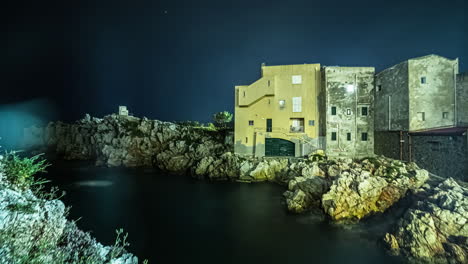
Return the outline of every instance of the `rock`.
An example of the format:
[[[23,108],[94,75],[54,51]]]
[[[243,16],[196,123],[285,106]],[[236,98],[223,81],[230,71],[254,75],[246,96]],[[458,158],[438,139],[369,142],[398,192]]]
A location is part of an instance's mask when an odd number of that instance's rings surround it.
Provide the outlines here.
[[[409,209],[398,223],[392,234],[387,234],[383,242],[390,246],[396,242],[386,238],[392,236],[399,246],[392,251],[395,254],[407,256],[413,259],[434,263],[438,262],[443,263],[465,263],[468,259],[468,245],[467,241],[468,235],[468,190],[457,184],[453,179],[450,178],[439,184],[426,198],[421,200],[413,207]]]
[[[309,202],[307,197],[305,193],[301,190],[297,188],[294,192],[288,191],[285,192],[284,195],[286,199],[287,205],[288,210],[295,213],[301,213],[305,211],[308,207]]]
[[[339,161],[335,164],[328,167],[329,176],[335,177],[328,192],[322,196],[322,206],[325,212],[334,220],[359,220],[374,213],[383,212],[405,195],[408,190],[415,190],[421,187],[428,178],[428,173],[424,170],[414,168],[398,170],[394,166],[406,166],[401,163],[393,163],[391,159],[380,158],[372,161],[368,160],[363,160],[361,164],[357,162],[350,164],[345,161]],[[350,167],[349,171],[339,173],[341,167]],[[341,162],[346,162],[347,166],[341,165]],[[399,174],[399,171],[405,171],[405,174]],[[409,175],[410,171],[414,176]]]
[[[138,258],[128,253],[122,248],[118,248],[118,254],[113,255],[109,254],[115,247],[105,247],[93,239],[89,234],[78,229],[74,223],[67,220],[65,214],[65,206],[60,200],[46,200],[37,197],[29,190],[24,191],[7,181],[1,169],[3,165],[0,158],[0,263],[80,263],[84,260],[88,263],[102,264],[109,263],[138,264]]]

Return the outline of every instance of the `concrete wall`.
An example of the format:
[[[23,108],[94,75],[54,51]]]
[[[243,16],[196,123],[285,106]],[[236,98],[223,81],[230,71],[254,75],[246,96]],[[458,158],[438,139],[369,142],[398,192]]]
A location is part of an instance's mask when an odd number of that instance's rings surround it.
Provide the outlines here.
[[[466,131],[464,134],[440,135],[431,134],[411,133],[411,160],[415,162],[421,167],[431,172],[442,177],[453,177],[464,181],[468,181],[468,150],[467,141],[468,137]],[[376,132],[375,137],[375,154],[385,156],[396,159],[400,159],[400,132]],[[403,133],[403,160],[409,161],[409,142],[408,133]]]
[[[376,85],[375,94],[375,110],[374,114],[375,122],[374,126],[376,131],[393,131],[408,130],[409,126],[408,113],[409,109],[408,86],[408,62],[403,62],[376,74],[375,81]]]
[[[372,156],[374,153],[374,138],[373,99],[374,79],[375,69],[372,67],[325,67],[321,69],[324,73],[324,89],[320,92],[324,93],[326,118],[325,123],[326,147],[326,152],[328,156],[350,156],[354,157],[363,156]],[[362,140],[362,133],[367,133],[367,140]],[[362,114],[362,108],[367,108],[367,115]],[[332,107],[336,107],[336,115],[332,114]],[[332,140],[332,133],[336,133],[336,140]]]
[[[450,60],[446,58],[435,55],[430,55],[422,57],[408,60],[409,74],[409,131],[421,131],[430,130],[436,128],[451,127],[455,126],[455,121],[454,117],[455,109],[455,78],[458,71],[458,60]],[[421,120],[421,113],[424,113],[424,120]],[[421,78],[425,78],[425,83],[421,82]]]
[[[467,127],[468,127],[468,72],[465,73],[457,75],[457,114],[458,126]]]
[[[262,66],[262,77],[251,85],[235,87],[235,144],[234,148],[236,153],[248,155],[263,156],[265,152],[265,138],[281,138],[294,142],[296,146],[296,156],[305,155],[318,149],[318,121],[319,117],[317,100],[320,83],[320,64],[301,64],[299,65]],[[291,118],[304,118],[304,133],[291,133],[290,126]],[[301,112],[293,112],[293,97],[301,97]],[[267,119],[272,119],[273,132],[266,132],[266,126]],[[301,75],[301,83],[293,85],[292,76]],[[283,99],[285,103],[283,108],[279,103]],[[249,125],[249,121],[253,121],[253,126]],[[311,120],[314,125],[308,125]]]

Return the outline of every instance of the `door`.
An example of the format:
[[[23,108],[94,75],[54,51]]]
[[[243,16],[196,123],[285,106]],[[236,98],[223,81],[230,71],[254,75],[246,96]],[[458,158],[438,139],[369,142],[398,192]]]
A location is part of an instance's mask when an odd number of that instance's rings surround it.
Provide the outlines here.
[[[265,156],[295,156],[295,144],[292,142],[287,140],[276,138],[265,138]]]

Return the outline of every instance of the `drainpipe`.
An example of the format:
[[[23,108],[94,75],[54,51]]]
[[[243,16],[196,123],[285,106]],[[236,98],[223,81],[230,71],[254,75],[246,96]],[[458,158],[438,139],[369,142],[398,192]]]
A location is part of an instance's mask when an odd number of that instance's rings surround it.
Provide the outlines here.
[[[388,95],[388,131],[391,131],[391,95]]]
[[[409,154],[408,161],[411,162],[412,162],[412,143],[411,136],[408,132],[408,142],[409,140],[408,144]]]
[[[400,160],[403,160],[403,141],[404,143],[403,137],[403,133],[400,129]]]
[[[354,151],[353,156],[355,155],[356,151],[357,137],[358,139],[357,130],[357,124],[358,106],[358,95],[357,97],[358,91],[357,78],[357,74],[354,75],[355,79],[354,82],[355,90],[354,88],[355,94],[355,119],[354,126],[355,130]]]
[[[458,119],[457,110],[457,94],[456,77],[456,72],[455,68],[458,62],[457,60],[457,62],[453,64],[453,73],[454,93],[454,126],[456,127],[458,124],[458,122],[457,117]]]

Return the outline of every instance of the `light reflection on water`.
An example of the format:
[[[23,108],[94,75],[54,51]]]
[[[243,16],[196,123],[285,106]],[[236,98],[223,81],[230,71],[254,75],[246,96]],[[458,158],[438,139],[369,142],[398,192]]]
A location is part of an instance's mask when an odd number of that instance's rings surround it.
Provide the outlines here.
[[[130,251],[142,259],[147,258],[152,263],[303,263],[400,263],[399,259],[388,257],[377,243],[379,237],[375,234],[368,234],[361,229],[343,229],[322,221],[315,215],[291,215],[286,212],[283,197],[284,187],[268,183],[251,184],[195,181],[187,177],[167,175],[153,170],[85,167],[82,163],[67,163],[50,168],[48,176],[68,194],[64,198],[66,205],[72,205],[70,217],[74,219],[81,218],[78,224],[83,230],[93,230],[92,234],[102,243],[110,244],[114,242],[115,229],[122,227],[129,233]],[[81,183],[79,188],[74,183]],[[96,184],[102,188],[96,188]]]

